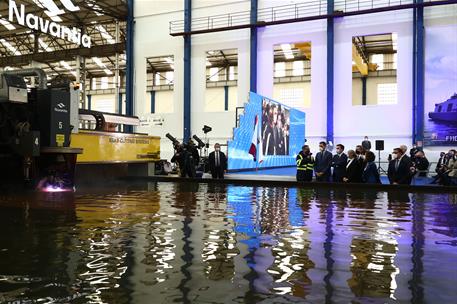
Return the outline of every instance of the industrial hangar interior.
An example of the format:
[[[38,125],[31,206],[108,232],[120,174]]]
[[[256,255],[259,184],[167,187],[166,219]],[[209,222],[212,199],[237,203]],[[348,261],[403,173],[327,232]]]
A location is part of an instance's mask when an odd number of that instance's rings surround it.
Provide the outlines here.
[[[457,1],[443,0],[85,0],[5,0],[0,2],[0,303],[453,303],[457,297],[457,249]]]

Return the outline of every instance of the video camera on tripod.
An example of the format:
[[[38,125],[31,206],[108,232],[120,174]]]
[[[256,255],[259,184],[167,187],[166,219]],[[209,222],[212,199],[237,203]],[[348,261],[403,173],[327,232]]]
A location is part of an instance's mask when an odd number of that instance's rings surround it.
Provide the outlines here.
[[[180,145],[180,143],[176,138],[171,135],[172,134],[167,133],[165,136],[171,141],[172,141],[174,147],[177,148],[175,147]]]

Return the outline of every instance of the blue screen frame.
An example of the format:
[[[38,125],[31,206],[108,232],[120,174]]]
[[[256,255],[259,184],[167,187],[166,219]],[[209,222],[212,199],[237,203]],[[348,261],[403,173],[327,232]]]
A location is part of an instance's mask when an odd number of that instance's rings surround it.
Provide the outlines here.
[[[239,127],[234,129],[234,135],[233,140],[228,142],[228,170],[240,170],[265,169],[277,167],[296,166],[295,158],[305,141],[305,120],[306,114],[303,112],[285,105],[266,97],[250,92],[250,98],[244,109],[244,114],[240,116]],[[257,133],[261,129],[262,123],[262,104],[264,99],[289,110],[290,116],[289,147],[289,155],[261,155],[260,151],[262,144],[257,141],[257,151],[255,159],[249,152],[254,138],[258,138],[258,136],[253,136],[256,130],[255,126],[256,116],[258,124]]]

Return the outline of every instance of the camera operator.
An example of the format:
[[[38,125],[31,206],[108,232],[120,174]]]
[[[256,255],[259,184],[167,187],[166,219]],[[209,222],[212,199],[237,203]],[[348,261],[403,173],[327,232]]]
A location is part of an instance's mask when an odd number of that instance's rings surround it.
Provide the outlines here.
[[[193,154],[192,148],[191,146],[189,151],[189,145],[183,145],[179,144],[174,146],[176,151],[171,161],[176,163],[179,165],[180,175],[182,177],[188,177],[195,178],[196,174],[195,165],[196,165],[195,160]]]
[[[429,166],[429,162],[425,155],[426,154],[422,151],[418,150],[414,155],[413,163],[414,169],[414,173],[418,174],[419,177],[426,177],[428,173]]]
[[[189,140],[188,145],[188,150],[192,155],[194,159],[195,166],[199,166],[198,165],[200,161],[200,157],[197,146],[195,144],[193,140]]]
[[[422,149],[415,144],[414,144],[412,148],[410,150],[410,155],[411,161],[414,163],[416,159],[416,158],[418,155],[417,153],[422,151]]]

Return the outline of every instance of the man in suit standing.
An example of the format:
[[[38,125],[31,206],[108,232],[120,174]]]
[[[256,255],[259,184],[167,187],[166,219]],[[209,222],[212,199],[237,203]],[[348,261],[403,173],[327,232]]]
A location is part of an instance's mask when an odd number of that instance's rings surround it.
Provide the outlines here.
[[[328,151],[326,150],[327,146],[326,142],[320,142],[319,147],[320,152],[317,153],[315,159],[315,165],[314,169],[316,177],[316,181],[321,182],[329,182],[330,180],[331,172],[332,158],[332,154]]]
[[[407,156],[405,154],[401,148],[394,148],[392,155],[392,159],[389,164],[388,173],[388,177],[391,184],[395,185],[399,184],[410,185],[412,180],[414,168],[410,158]]]
[[[362,171],[361,166],[362,166],[358,159],[356,154],[353,150],[349,150],[348,153],[348,160],[346,166],[346,174],[344,178],[343,179],[344,182],[349,183],[360,183],[362,180]]]
[[[224,153],[220,151],[220,144],[216,143],[214,147],[215,151],[214,151],[209,154],[209,165],[211,174],[214,179],[224,179],[224,173],[226,172],[227,168],[227,159]]]
[[[365,151],[370,151],[371,149],[371,143],[368,138],[368,136],[365,136],[365,137],[362,143],[362,147],[363,147]]]
[[[336,150],[337,154],[333,156],[332,165],[333,169],[334,167],[333,174],[333,182],[343,182],[343,178],[345,177],[346,173],[346,167],[348,158],[346,154],[344,152],[344,145],[340,144],[336,145]]]

